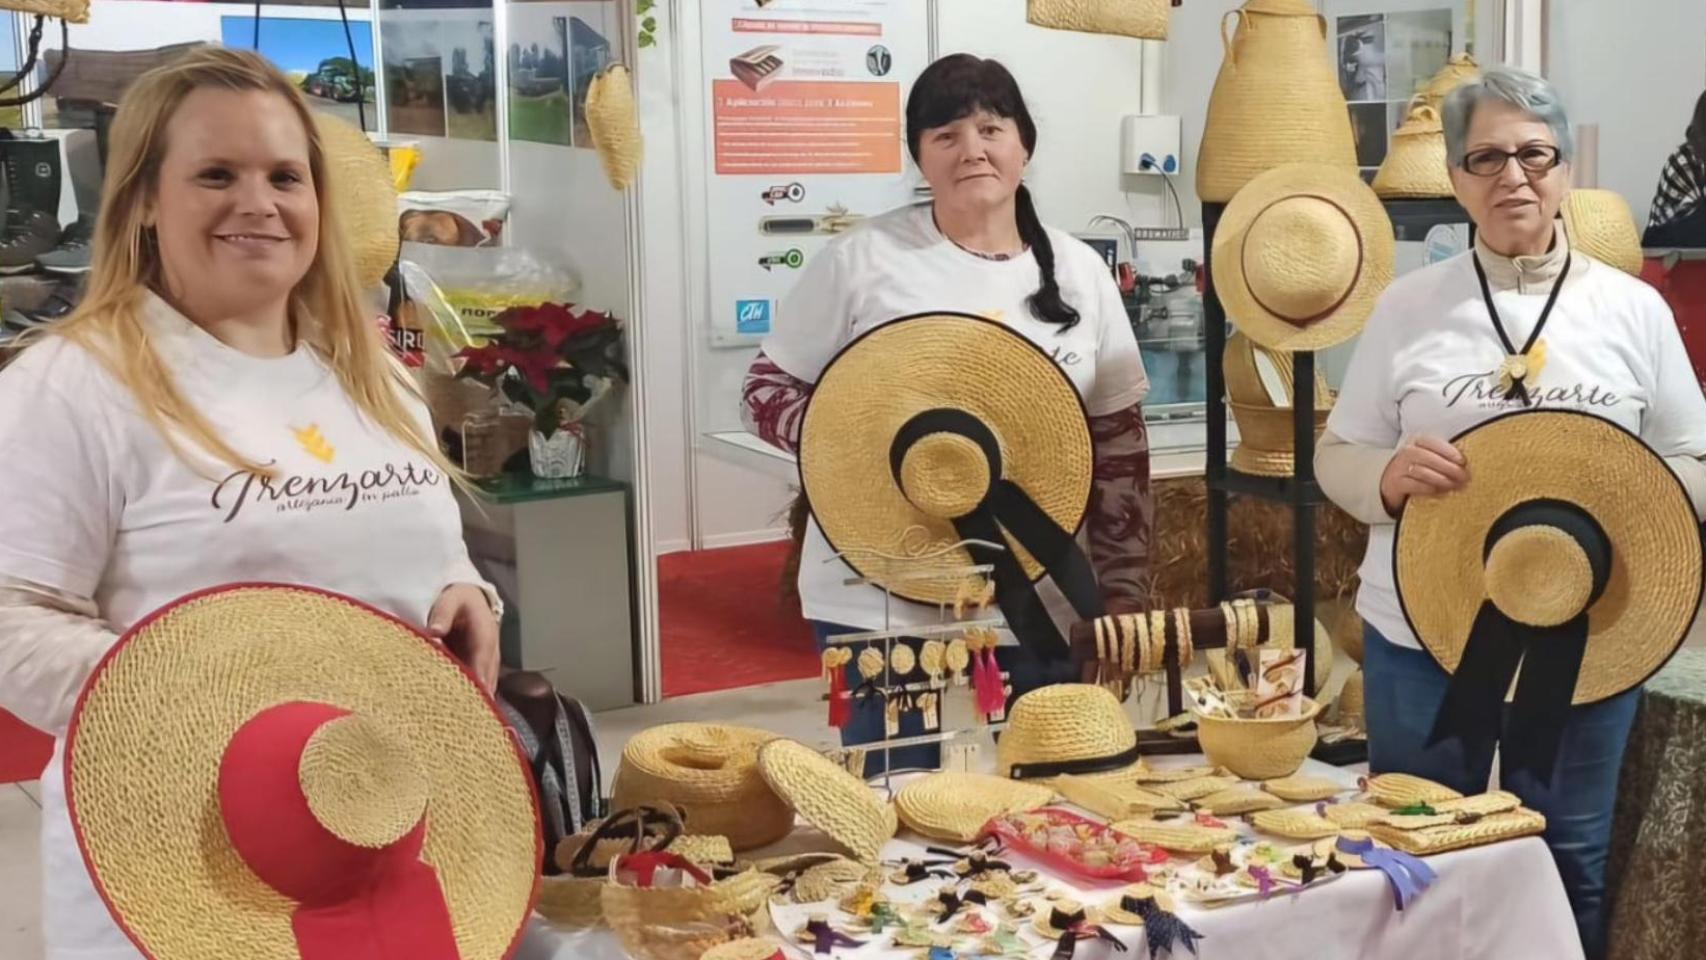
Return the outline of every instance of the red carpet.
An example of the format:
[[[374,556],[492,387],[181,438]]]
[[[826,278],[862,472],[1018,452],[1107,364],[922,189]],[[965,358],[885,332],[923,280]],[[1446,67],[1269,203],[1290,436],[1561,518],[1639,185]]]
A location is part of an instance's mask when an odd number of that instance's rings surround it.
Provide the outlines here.
[[[735,548],[668,554],[659,558],[659,594],[663,692],[666,698],[816,676],[822,670],[809,625],[798,615],[797,602],[782,598],[782,571],[790,545],[786,541]]]
[[[51,756],[53,739],[27,725],[5,710],[0,710],[0,784],[22,781],[37,781]]]

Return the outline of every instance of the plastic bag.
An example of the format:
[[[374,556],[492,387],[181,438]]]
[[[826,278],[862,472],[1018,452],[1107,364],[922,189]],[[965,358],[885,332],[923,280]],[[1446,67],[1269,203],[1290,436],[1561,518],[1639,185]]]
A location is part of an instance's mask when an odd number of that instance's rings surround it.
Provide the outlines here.
[[[512,306],[530,306],[548,302],[572,302],[579,283],[563,269],[546,263],[524,248],[510,247],[450,247],[404,242],[402,258],[422,270],[457,317],[461,334],[470,339],[468,345],[480,345],[500,332],[493,319]]]
[[[398,199],[399,233],[402,241],[445,246],[466,247],[499,246],[503,244],[511,203],[510,195],[496,190],[453,190],[449,191],[411,191],[400,194]]]

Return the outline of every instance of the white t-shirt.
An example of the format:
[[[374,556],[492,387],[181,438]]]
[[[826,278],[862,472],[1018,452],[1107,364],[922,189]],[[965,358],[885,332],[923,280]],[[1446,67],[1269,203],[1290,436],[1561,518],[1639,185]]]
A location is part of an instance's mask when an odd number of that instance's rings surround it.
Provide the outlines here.
[[[1353,443],[1394,450],[1422,434],[1448,440],[1473,426],[1520,407],[1520,401],[1498,398],[1495,373],[1506,354],[1488,314],[1469,252],[1398,278],[1382,295],[1359,340],[1327,426],[1336,436]],[[1706,403],[1668,306],[1653,287],[1579,252],[1542,335],[1547,350],[1535,406],[1592,413],[1632,431],[1662,456],[1706,456]],[[1394,523],[1374,524],[1362,566],[1357,609],[1367,623],[1396,645],[1420,648],[1398,602],[1393,573]],[[1518,347],[1526,342],[1545,304],[1549,285],[1528,291],[1494,290],[1494,301],[1507,333]]]
[[[1030,251],[1006,261],[991,261],[963,251],[937,230],[929,204],[893,210],[836,239],[812,262],[778,310],[775,332],[762,343],[765,354],[791,376],[814,384],[835,354],[854,338],[880,324],[909,315],[941,310],[991,317],[1023,335],[1051,355],[1083,397],[1090,417],[1115,413],[1141,401],[1149,391],[1133,328],[1105,261],[1087,245],[1064,232],[1048,228],[1062,297],[1080,313],[1080,322],[1068,331],[1034,316],[1027,302],[1040,285],[1039,267]],[[807,526],[798,581],[805,618],[869,629],[883,628],[884,594],[874,586],[845,586],[851,568],[837,561],[814,519]],[[936,621],[937,609],[896,599],[889,612],[891,626],[916,626]]]
[[[143,315],[151,340],[186,398],[240,454],[277,469],[272,480],[237,472],[195,448],[185,448],[207,475],[194,472],[143,417],[131,393],[79,345],[53,337],[27,350],[0,375],[0,439],[9,453],[0,462],[0,578],[28,581],[96,600],[103,618],[120,632],[174,599],[202,589],[237,582],[283,582],[318,587],[354,597],[412,624],[424,624],[435,598],[451,582],[481,583],[469,560],[449,480],[424,457],[363,418],[332,372],[306,345],[286,357],[260,360],[228,347],[152,296]],[[64,806],[59,748],[43,778],[43,918],[50,960],[132,960],[139,955],[110,919],[87,877]]]

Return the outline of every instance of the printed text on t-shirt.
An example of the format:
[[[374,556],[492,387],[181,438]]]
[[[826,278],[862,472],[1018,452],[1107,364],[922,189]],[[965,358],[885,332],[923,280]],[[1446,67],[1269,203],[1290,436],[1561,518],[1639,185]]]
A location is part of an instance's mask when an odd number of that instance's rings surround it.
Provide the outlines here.
[[[437,486],[444,477],[438,470],[412,463],[399,465],[388,463],[381,467],[357,472],[344,471],[333,475],[272,477],[246,470],[232,472],[213,489],[211,507],[227,511],[223,522],[229,523],[250,505],[268,504],[280,513],[297,512],[309,513],[327,507],[340,507],[348,512],[363,504],[418,496],[423,488]]]
[[[1500,389],[1497,375],[1491,370],[1460,375],[1449,380],[1441,391],[1449,407],[1455,407],[1464,402],[1478,404],[1485,407],[1521,406],[1521,399],[1508,399]],[[1588,408],[1594,407],[1607,408],[1615,406],[1622,400],[1620,396],[1599,386],[1579,383],[1569,387],[1532,387],[1529,391],[1529,406],[1545,405]]]

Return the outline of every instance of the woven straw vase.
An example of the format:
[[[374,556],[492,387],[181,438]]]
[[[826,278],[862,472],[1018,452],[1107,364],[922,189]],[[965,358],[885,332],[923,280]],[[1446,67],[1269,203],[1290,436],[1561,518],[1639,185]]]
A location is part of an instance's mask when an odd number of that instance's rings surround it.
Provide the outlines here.
[[[1356,153],[1347,104],[1335,77],[1325,43],[1327,23],[1306,0],[1249,0],[1241,10],[1229,12],[1221,23],[1225,56],[1210,98],[1196,172],[1197,193],[1204,202],[1228,202],[1245,183],[1266,170],[1292,163],[1311,163],[1355,169]],[[1236,34],[1227,36],[1228,19],[1238,18]]]
[[[1252,780],[1276,779],[1292,775],[1300,768],[1317,742],[1318,736],[1315,718],[1322,708],[1319,703],[1305,699],[1302,715],[1292,718],[1260,719],[1232,719],[1197,715],[1200,746],[1210,761],[1225,767],[1241,778]]]
[[[765,782],[757,767],[758,749],[775,735],[742,727],[693,724],[671,724],[647,729],[628,742],[612,788],[614,809],[670,803],[682,810],[688,830],[695,835],[727,837],[736,853],[776,843],[793,829],[794,812]]]

